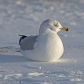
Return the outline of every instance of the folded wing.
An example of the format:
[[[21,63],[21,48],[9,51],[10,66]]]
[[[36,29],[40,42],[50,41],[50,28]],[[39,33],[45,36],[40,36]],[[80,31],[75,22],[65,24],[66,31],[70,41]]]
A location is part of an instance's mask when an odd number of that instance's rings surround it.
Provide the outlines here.
[[[23,50],[30,50],[34,49],[34,45],[36,41],[37,43],[37,37],[39,36],[22,36],[19,41],[20,49]]]

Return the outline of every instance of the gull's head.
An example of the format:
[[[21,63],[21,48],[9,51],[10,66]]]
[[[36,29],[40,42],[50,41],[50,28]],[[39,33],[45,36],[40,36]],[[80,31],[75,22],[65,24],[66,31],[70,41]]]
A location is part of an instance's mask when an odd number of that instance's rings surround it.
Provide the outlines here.
[[[43,21],[43,22],[40,27],[39,31],[39,35],[40,34],[48,32],[54,32],[55,33],[61,30],[69,31],[70,30],[66,27],[61,26],[61,25],[58,21],[54,20],[46,19],[48,20]]]

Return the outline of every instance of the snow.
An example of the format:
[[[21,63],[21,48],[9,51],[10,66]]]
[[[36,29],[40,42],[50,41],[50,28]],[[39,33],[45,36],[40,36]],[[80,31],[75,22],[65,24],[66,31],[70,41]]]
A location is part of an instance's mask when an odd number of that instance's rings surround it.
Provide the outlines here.
[[[52,0],[44,0],[46,1],[40,0],[0,0],[0,84],[84,84],[84,25],[83,27],[84,21],[84,0],[56,0],[58,1]],[[27,35],[38,34],[38,30],[41,23],[48,18],[57,20],[64,26],[68,27],[70,30],[70,32],[66,32],[62,31],[58,33],[63,42],[65,50],[63,56],[56,62],[35,62],[27,59],[21,55],[19,51],[19,47],[18,42],[19,38],[18,34],[23,34]]]

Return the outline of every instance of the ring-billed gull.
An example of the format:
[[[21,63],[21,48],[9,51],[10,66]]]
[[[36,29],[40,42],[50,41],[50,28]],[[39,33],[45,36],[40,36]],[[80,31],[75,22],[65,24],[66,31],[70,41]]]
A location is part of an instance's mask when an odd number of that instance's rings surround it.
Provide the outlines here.
[[[19,41],[20,49],[21,54],[27,58],[33,60],[38,61],[53,62],[60,58],[62,55],[64,51],[63,44],[60,38],[57,33],[58,31],[62,30],[69,31],[69,29],[65,27],[62,27],[60,23],[58,21],[54,20],[52,20],[48,19],[44,21],[41,25],[39,31],[39,35],[35,36],[34,35],[30,36],[24,36],[23,34]]]

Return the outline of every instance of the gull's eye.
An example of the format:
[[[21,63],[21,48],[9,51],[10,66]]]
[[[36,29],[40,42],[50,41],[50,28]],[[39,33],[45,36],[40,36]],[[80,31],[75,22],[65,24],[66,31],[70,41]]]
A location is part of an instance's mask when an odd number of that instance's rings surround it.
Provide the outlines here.
[[[60,26],[58,24],[58,23],[53,25],[56,27]]]

